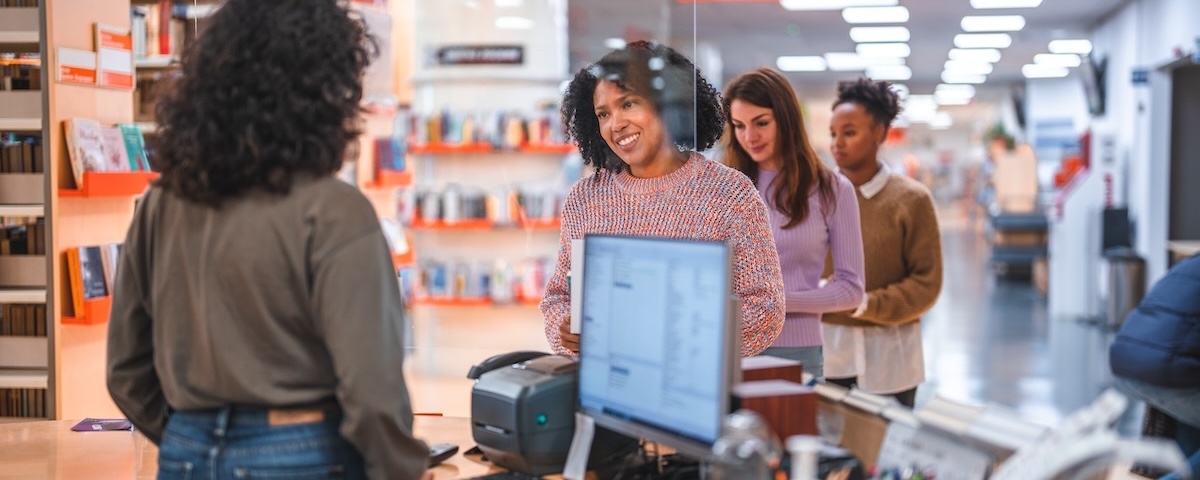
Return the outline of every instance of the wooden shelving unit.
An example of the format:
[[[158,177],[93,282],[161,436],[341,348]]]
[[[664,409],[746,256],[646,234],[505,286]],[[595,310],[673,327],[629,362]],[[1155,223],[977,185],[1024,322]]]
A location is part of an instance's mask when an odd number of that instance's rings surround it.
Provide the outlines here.
[[[40,135],[44,145],[47,138],[44,121],[47,80],[46,56],[42,49],[42,7],[0,7],[0,53],[37,53],[37,59],[22,59],[20,63],[41,65],[41,90],[22,90],[0,91],[0,132],[27,135]],[[54,335],[51,318],[44,318],[47,336],[0,335],[0,389],[21,389],[46,390],[46,404],[37,408],[52,417],[55,412],[53,405],[54,393],[52,375]],[[12,254],[0,256],[0,304],[27,305],[48,305],[53,297],[49,255]],[[0,177],[0,218],[47,218],[52,209],[48,202],[49,177],[43,173],[2,173]],[[0,417],[0,421],[28,420],[29,417]],[[22,409],[35,410],[36,403],[22,403]],[[51,237],[42,240],[48,247],[52,241]],[[5,318],[3,322],[18,322],[15,318]],[[7,415],[20,415],[7,410],[1,410]],[[43,166],[47,162],[43,148]]]

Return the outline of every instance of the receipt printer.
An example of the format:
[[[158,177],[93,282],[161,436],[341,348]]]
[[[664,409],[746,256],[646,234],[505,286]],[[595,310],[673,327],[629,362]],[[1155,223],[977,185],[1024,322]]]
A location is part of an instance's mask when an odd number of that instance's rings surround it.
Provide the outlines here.
[[[472,368],[468,376],[477,380],[472,390],[471,403],[472,432],[474,440],[492,463],[504,468],[534,475],[557,473],[563,470],[574,435],[578,376],[578,363],[570,358],[538,352],[514,352],[493,357]],[[588,465],[599,466],[598,462],[612,461],[607,457],[634,450],[637,440],[597,427]]]

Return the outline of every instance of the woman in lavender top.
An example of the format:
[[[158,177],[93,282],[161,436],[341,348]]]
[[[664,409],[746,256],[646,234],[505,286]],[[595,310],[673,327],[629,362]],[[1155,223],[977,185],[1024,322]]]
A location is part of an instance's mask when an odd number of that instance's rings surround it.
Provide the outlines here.
[[[853,310],[860,307],[864,299],[863,250],[856,193],[851,183],[822,163],[809,143],[797,97],[785,77],[775,70],[763,68],[740,75],[727,86],[723,100],[723,109],[731,135],[725,135],[723,158],[725,163],[745,173],[755,184],[768,209],[768,215],[780,260],[786,295],[786,314],[783,332],[763,354],[802,361],[805,371],[819,378],[823,376],[821,313]],[[829,256],[832,260],[832,277],[821,279]]]

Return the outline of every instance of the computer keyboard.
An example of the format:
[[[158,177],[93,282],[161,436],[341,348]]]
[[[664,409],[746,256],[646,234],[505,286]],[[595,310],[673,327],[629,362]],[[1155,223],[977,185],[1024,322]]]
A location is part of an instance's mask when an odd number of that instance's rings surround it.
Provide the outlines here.
[[[446,443],[438,443],[430,446],[430,451],[428,463],[430,467],[436,466],[451,457],[457,452],[459,448],[457,445]]]

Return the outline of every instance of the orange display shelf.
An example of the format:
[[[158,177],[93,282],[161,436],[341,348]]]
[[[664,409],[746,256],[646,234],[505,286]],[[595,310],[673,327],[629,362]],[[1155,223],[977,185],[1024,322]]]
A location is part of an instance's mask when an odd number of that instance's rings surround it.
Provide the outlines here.
[[[414,299],[414,304],[419,305],[449,307],[487,307],[492,305],[491,299],[486,297],[474,298],[445,298],[419,297]]]
[[[413,175],[409,170],[401,171],[385,169],[379,169],[376,174],[376,180],[363,186],[366,188],[377,189],[411,186],[413,182]]]
[[[466,230],[490,230],[495,226],[493,221],[486,219],[473,219],[461,220],[453,222],[447,222],[440,220],[432,222],[423,221],[418,219],[413,222],[411,227],[416,230],[455,230],[459,231]]]
[[[94,325],[108,322],[111,305],[111,296],[104,296],[86,300],[85,299],[83,312],[74,312],[75,316],[62,316],[62,323],[66,324],[85,325]]]
[[[541,219],[532,219],[522,218],[520,222],[521,227],[525,229],[536,230],[561,230],[561,218],[557,218]]]
[[[470,143],[466,144],[432,144],[414,145],[409,148],[409,153],[416,154],[448,154],[471,153],[489,153],[495,150],[491,144],[485,143]]]
[[[143,172],[85,172],[82,187],[77,189],[61,189],[57,192],[60,197],[79,198],[137,196],[144,192],[149,184],[160,175],[156,172]]]
[[[393,253],[392,256],[393,265],[397,269],[414,265],[415,263],[414,251],[409,250],[409,252],[401,254],[399,253]]]
[[[567,154],[576,150],[575,145],[569,144],[525,144],[520,147],[519,151],[525,153],[548,154]]]

